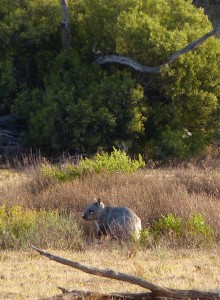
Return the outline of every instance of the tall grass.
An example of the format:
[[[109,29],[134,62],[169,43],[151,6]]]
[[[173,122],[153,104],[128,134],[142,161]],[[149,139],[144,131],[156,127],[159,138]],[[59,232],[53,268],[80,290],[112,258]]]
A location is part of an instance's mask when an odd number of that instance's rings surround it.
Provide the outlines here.
[[[77,230],[82,227],[83,233],[79,234],[77,239],[82,241],[95,230],[95,226],[82,220],[81,216],[84,208],[98,196],[106,205],[127,206],[134,210],[140,217],[144,228],[143,239],[148,245],[154,245],[155,241],[159,243],[165,243],[171,246],[179,247],[193,245],[198,246],[220,242],[220,174],[218,170],[202,168],[191,165],[187,167],[180,166],[172,168],[157,169],[151,170],[147,169],[137,170],[132,173],[126,172],[118,172],[116,168],[110,172],[92,172],[86,176],[64,181],[52,176],[47,176],[39,166],[26,168],[21,172],[10,171],[6,178],[0,181],[0,204],[8,207],[21,206],[24,210],[49,211],[55,210],[59,213],[49,227],[45,227],[44,233],[39,243],[47,245],[69,247],[65,240],[74,242],[74,232],[81,232]],[[172,230],[172,217],[169,221],[171,228],[166,229],[162,228],[158,238],[152,241],[152,234],[149,239],[149,233],[155,225],[165,221],[168,216],[173,216],[174,226],[178,226],[179,219],[184,225],[185,234],[177,235]],[[61,228],[56,231],[56,223],[66,222],[71,214],[75,222],[66,224],[68,233],[64,233]],[[41,226],[39,224],[37,232],[39,234]],[[73,228],[72,236],[70,233],[71,228]],[[41,221],[43,226],[46,222]],[[61,214],[65,210],[65,215]]]
[[[17,249],[30,247],[30,244],[36,244],[45,247],[61,248],[63,249],[68,248],[81,249],[82,245],[82,231],[72,216],[67,217],[59,214],[57,210],[45,211],[46,210],[35,211],[37,210],[24,209],[20,206],[14,206],[7,208],[4,204],[0,208],[0,249]]]

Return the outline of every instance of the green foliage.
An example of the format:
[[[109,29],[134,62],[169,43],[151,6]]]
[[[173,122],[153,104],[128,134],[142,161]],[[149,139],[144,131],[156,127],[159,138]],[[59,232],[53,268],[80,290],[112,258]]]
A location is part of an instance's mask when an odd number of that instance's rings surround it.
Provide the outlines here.
[[[51,74],[46,80],[47,87],[44,93],[38,89],[33,90],[29,93],[23,92],[16,103],[16,110],[20,112],[24,111],[24,107],[36,112],[30,116],[29,124],[28,140],[37,147],[46,149],[48,153],[52,150],[56,153],[67,148],[73,149],[79,153],[94,153],[99,146],[108,151],[118,140],[129,141],[133,144],[144,134],[144,122],[147,116],[147,108],[143,104],[143,88],[135,83],[130,74],[118,71],[111,75],[104,75],[98,66],[89,67],[81,62],[77,53],[72,50],[68,51],[68,58],[65,53],[59,55],[51,68]],[[63,65],[60,69],[56,66]]]
[[[212,242],[214,238],[214,234],[213,230],[206,222],[203,216],[204,215],[197,213],[199,214],[195,214],[188,219],[186,223],[187,233],[187,235],[192,238],[194,238],[195,237],[199,239],[201,243],[210,242]]]
[[[48,62],[52,59],[59,48],[60,40],[58,29],[60,10],[57,1],[48,0],[44,1],[33,0],[15,1],[16,0],[7,1],[3,0],[0,9],[0,42],[1,46],[0,51],[0,98],[1,102],[0,109],[0,114],[10,112],[16,98],[20,91],[28,87],[32,88],[38,86],[42,86],[42,79],[47,73]]]
[[[105,172],[129,172],[131,173],[135,171],[139,168],[144,166],[145,164],[142,159],[141,155],[139,155],[137,160],[133,160],[127,156],[127,154],[123,151],[118,150],[114,148],[114,149],[109,155],[106,151],[100,154],[96,154],[92,159],[86,158],[81,158],[76,166],[68,163],[60,168],[56,166],[52,165],[41,165],[41,172],[46,176],[53,177],[61,181],[71,180],[79,177],[83,177],[90,174]]]
[[[152,227],[152,231],[155,236],[156,237],[162,235],[160,234],[173,233],[177,236],[180,236],[182,232],[183,226],[182,220],[180,217],[176,217],[172,214],[168,214],[168,215],[163,217],[157,221],[154,221]]]
[[[167,214],[169,215],[164,216],[160,219],[154,221],[150,229],[150,234],[154,237],[155,241],[159,241],[163,236],[168,237],[170,236],[173,240],[177,239],[182,239],[196,246],[199,246],[213,243],[214,239],[214,233],[212,228],[207,224],[203,215],[199,213],[195,213],[186,220],[184,220],[180,217],[176,217],[172,214]]]
[[[154,66],[163,63],[175,52],[201,36],[211,29],[211,24],[202,10],[192,5],[191,1],[174,0],[139,0],[135,1],[127,0],[112,1],[102,0],[68,0],[72,41],[72,47],[66,51],[62,49],[59,29],[61,17],[60,1],[40,0],[3,1],[0,8],[0,114],[12,112],[25,116],[27,127],[23,136],[23,145],[43,150],[47,154],[58,154],[63,151],[92,154],[100,148],[108,151],[119,144],[125,143],[133,153],[146,153],[153,158],[166,159],[172,157],[187,158],[202,151],[209,144],[219,138],[220,60],[220,41],[214,37],[209,39],[194,51],[181,56],[171,64],[163,67],[161,73],[157,76],[135,72],[129,68],[110,64],[99,67],[93,63],[99,55],[114,54],[129,56],[146,65]]]
[[[140,237],[140,238],[138,242],[141,244],[139,245],[150,245],[152,242],[152,235],[150,231],[151,230],[146,229],[148,228],[144,228],[141,230]],[[134,240],[135,243],[138,243],[136,242],[138,241]]]
[[[41,211],[23,209],[22,207],[18,206],[7,208],[4,206],[0,206],[0,249],[6,249],[10,248],[15,249],[25,248],[30,246],[30,244],[35,244],[44,246],[80,249],[82,242],[82,232],[77,223],[70,217],[64,215],[60,215],[57,210],[51,211],[39,210]]]

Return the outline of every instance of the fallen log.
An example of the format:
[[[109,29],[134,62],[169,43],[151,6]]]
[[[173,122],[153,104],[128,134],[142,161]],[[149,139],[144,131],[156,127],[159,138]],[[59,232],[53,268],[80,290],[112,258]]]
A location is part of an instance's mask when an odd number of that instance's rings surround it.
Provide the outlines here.
[[[63,288],[59,287],[58,287],[63,293],[64,294],[76,297],[78,299],[100,299],[104,300],[111,299],[118,300],[122,299],[127,300],[135,300],[152,299],[150,291],[149,293],[114,293],[106,294],[89,291],[81,291],[75,290],[69,291]]]
[[[150,299],[181,299],[196,299],[207,300],[209,299],[216,300],[220,299],[220,294],[216,293],[209,292],[205,292],[193,290],[182,290],[172,289],[153,284],[141,278],[112,270],[105,270],[86,266],[81,264],[49,253],[32,245],[32,248],[38,252],[39,254],[59,263],[63,264],[90,274],[98,276],[117,280],[137,285],[150,291],[150,292],[136,294],[124,293],[120,293],[104,294],[92,292],[76,291],[68,291],[62,288],[58,288],[65,294],[69,294],[77,299],[99,299],[103,300],[108,299],[112,299],[116,300],[123,299],[131,300]]]

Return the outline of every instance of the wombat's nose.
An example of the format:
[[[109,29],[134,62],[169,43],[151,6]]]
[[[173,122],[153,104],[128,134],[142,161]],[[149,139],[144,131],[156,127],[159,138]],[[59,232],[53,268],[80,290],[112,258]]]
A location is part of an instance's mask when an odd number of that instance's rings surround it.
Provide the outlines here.
[[[86,219],[86,216],[84,215],[81,216],[83,217],[81,218]]]

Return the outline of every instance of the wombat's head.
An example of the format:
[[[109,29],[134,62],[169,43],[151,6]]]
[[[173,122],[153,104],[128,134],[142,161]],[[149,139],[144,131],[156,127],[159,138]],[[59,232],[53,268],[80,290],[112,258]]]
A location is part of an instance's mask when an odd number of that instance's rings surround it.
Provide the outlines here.
[[[86,208],[82,216],[83,219],[88,220],[96,220],[104,208],[105,207],[103,203],[102,203],[100,199],[99,199],[94,203],[93,203]]]

